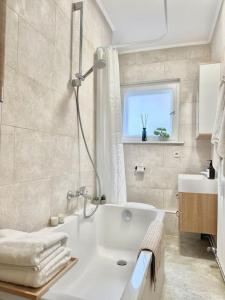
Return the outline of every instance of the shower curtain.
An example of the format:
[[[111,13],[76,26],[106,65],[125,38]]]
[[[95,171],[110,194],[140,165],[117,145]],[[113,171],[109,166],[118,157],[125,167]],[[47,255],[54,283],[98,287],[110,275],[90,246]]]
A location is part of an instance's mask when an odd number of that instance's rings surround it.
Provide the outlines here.
[[[96,70],[96,116],[96,153],[97,167],[101,182],[101,191],[106,197],[107,203],[122,204],[126,203],[126,184],[125,173],[124,154],[122,140],[122,110],[120,92],[119,63],[117,50],[110,47],[103,49],[105,53],[106,67],[103,69]]]

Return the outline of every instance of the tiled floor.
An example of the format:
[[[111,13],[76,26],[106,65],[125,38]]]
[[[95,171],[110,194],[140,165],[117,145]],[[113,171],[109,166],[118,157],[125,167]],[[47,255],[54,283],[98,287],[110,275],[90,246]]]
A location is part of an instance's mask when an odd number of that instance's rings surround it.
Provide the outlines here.
[[[206,248],[209,245],[207,240],[201,240],[197,237],[180,237],[167,236],[166,241],[165,270],[166,276],[162,300],[225,300],[225,285],[220,274],[217,264],[213,258],[212,254],[207,253]]]

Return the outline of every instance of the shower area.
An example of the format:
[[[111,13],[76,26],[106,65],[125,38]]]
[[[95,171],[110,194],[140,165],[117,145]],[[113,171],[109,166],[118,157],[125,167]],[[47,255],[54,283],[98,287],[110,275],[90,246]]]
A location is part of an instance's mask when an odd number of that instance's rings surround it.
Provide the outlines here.
[[[125,175],[124,156],[122,140],[122,109],[120,93],[119,63],[117,50],[112,47],[98,47],[95,52],[93,58],[93,64],[83,74],[83,51],[84,29],[84,23],[83,2],[77,2],[72,4],[72,52],[72,62],[73,60],[74,46],[78,51],[78,72],[72,75],[72,79],[71,83],[73,88],[76,105],[77,117],[80,135],[89,160],[90,165],[92,166],[96,184],[96,191],[93,203],[95,206],[89,213],[87,208],[88,200],[92,197],[88,197],[88,191],[85,186],[75,194],[71,193],[72,197],[78,195],[84,196],[84,203],[83,214],[85,218],[91,217],[97,210],[102,201],[109,203],[122,204],[126,203],[126,186]],[[95,153],[91,153],[90,147],[88,144],[83,121],[82,120],[82,111],[80,107],[80,96],[88,78],[91,77],[94,83],[95,114],[94,118],[95,140]],[[79,19],[79,34],[78,45],[73,43],[73,31],[77,16]]]
[[[99,45],[105,47],[111,44],[112,34],[110,27],[95,2],[91,0],[83,2],[83,26],[82,51],[82,62],[79,61],[80,33],[80,11],[72,12],[73,1],[41,1],[29,1],[6,1],[6,23],[4,93],[4,103],[1,103],[1,140],[0,163],[0,183],[1,227],[29,231],[38,230],[48,225],[51,216],[60,214],[73,212],[77,206],[77,199],[66,200],[68,191],[76,191],[83,186],[87,186],[88,194],[92,196],[96,196],[96,178],[85,148],[77,120],[77,112],[74,91],[71,81],[79,71],[79,63],[86,72],[94,63],[94,56]],[[92,157],[95,161],[95,102],[93,73],[82,83],[79,93],[80,110],[86,139]]]

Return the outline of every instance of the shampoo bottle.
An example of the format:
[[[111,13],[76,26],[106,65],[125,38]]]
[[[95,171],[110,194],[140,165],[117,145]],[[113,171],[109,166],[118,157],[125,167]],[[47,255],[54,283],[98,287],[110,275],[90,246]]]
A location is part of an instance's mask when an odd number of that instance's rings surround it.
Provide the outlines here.
[[[210,164],[209,162],[209,166],[207,170],[207,178],[210,179],[215,179],[215,170],[212,163],[212,160],[209,160]]]

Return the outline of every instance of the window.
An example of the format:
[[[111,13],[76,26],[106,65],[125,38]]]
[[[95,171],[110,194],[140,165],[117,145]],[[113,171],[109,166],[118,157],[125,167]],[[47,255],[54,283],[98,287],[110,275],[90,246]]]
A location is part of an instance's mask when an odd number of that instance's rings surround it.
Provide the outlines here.
[[[122,91],[123,104],[124,109],[123,114],[123,136],[124,142],[133,142],[141,140],[143,125],[142,118],[145,124],[145,117],[146,119],[146,125],[148,140],[154,142],[159,142],[161,139],[156,135],[154,133],[157,128],[164,128],[170,137],[165,140],[173,142],[178,142],[178,114],[179,110],[178,106],[179,86],[179,81],[174,81],[172,82],[165,82],[123,86]]]

